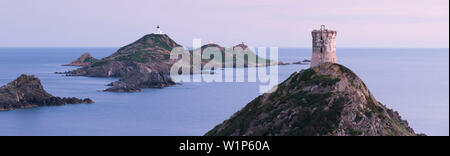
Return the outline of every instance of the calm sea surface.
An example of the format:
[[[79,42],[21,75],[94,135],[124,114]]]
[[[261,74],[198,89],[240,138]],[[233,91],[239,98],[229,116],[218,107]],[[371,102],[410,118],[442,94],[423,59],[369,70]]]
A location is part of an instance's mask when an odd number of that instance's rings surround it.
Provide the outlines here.
[[[118,50],[115,48],[0,48],[0,86],[5,84],[17,78],[22,73],[35,75],[39,77],[47,91],[56,96],[69,97],[90,98],[94,100],[96,104],[88,104],[46,107],[0,112],[0,135],[202,135],[229,117],[259,95],[259,83],[186,83],[163,89],[146,89],[140,93],[110,93],[97,91],[108,88],[104,85],[117,79],[103,78],[67,77],[52,73],[70,70],[76,68],[60,66],[73,60],[88,50],[95,57],[99,58],[107,56]],[[378,101],[398,111],[404,119],[408,120],[411,126],[418,132],[430,135],[449,135],[449,49],[338,49],[338,58],[340,63],[350,68],[363,79]],[[298,61],[310,57],[311,49],[280,48],[279,53],[279,60],[287,62]],[[279,66],[279,81],[283,81],[294,72],[309,67],[308,65]]]

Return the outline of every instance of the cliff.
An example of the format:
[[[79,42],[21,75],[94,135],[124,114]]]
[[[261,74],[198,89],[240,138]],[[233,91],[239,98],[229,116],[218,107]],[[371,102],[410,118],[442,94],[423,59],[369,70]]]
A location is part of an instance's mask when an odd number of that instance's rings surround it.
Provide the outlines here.
[[[205,135],[210,136],[288,136],[292,135],[297,136],[412,136],[416,135],[412,128],[409,127],[407,121],[402,120],[398,112],[387,108],[375,99],[361,79],[349,69],[339,64],[325,63],[319,66],[292,74],[289,78],[279,85],[277,89],[272,93],[265,94],[255,99],[229,119],[217,126]]]
[[[64,65],[65,66],[89,66],[94,63],[100,60],[94,58],[94,57],[91,56],[89,52],[84,53],[82,56],[81,56],[75,60],[68,64]]]
[[[4,86],[0,87],[0,111],[19,109],[25,108],[29,108],[41,106],[57,106],[69,104],[79,104],[84,103],[89,104],[94,102],[90,99],[80,99],[72,97],[70,98],[65,98],[55,97],[45,91],[39,79],[33,76],[21,75],[20,77]]]

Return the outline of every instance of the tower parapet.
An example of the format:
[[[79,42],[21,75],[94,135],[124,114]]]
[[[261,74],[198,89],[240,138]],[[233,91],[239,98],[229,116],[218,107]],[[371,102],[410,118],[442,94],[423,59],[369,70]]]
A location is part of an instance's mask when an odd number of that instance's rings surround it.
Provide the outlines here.
[[[316,29],[312,31],[312,33],[313,41],[312,39],[313,49],[311,63],[311,67],[313,67],[322,64],[320,63],[328,62],[337,63],[336,50],[336,40],[337,32],[334,30],[330,30],[326,29],[325,25],[322,25],[320,29],[318,30]]]

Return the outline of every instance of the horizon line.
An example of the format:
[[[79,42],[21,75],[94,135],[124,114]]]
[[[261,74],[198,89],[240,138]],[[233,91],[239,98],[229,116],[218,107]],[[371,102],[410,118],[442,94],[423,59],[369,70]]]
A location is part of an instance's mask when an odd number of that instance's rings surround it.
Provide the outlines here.
[[[124,46],[119,46],[115,47],[111,46],[84,46],[86,47],[80,46],[0,46],[0,48],[6,49],[7,48],[51,48],[120,48]],[[360,49],[364,48],[377,49],[449,49],[449,47],[337,47],[337,49]],[[277,47],[280,48],[291,48],[308,49],[312,49],[312,47],[299,47],[281,46]],[[268,47],[266,48],[275,47],[273,46],[252,46],[255,47]],[[186,46],[182,46],[187,48],[191,48],[193,47]]]

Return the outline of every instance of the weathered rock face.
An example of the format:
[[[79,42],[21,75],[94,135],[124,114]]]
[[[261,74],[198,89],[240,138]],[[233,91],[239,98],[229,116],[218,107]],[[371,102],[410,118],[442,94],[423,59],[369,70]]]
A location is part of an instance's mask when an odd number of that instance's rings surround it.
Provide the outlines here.
[[[138,92],[142,90],[139,88],[162,88],[173,85],[176,83],[169,78],[168,77],[169,73],[169,69],[165,70],[159,70],[161,69],[165,69],[169,67],[163,67],[157,64],[149,66],[148,64],[130,64],[128,67],[129,71],[125,75],[121,76],[120,80],[109,84],[110,88],[109,88],[104,91],[119,92]]]
[[[91,54],[87,52],[85,53],[74,61],[73,61],[70,63],[63,66],[88,66],[100,60],[96,59],[90,55]]]
[[[45,91],[42,86],[39,79],[33,76],[21,75],[20,77],[4,86],[0,87],[0,111],[10,110],[43,106],[57,106],[69,104],[79,104],[84,103],[89,104],[94,102],[90,99],[80,99],[72,97],[70,98],[65,98],[55,97]]]
[[[398,113],[377,102],[364,83],[350,70],[342,65],[329,63],[325,63],[311,69],[303,70],[298,73],[295,73],[289,78],[278,86],[277,90],[270,94],[265,94],[255,99],[240,111],[236,113],[228,120],[217,126],[206,134],[209,136],[283,136],[287,135],[306,136],[390,136],[412,136],[416,135],[412,128],[409,127],[407,121],[402,120]]]

